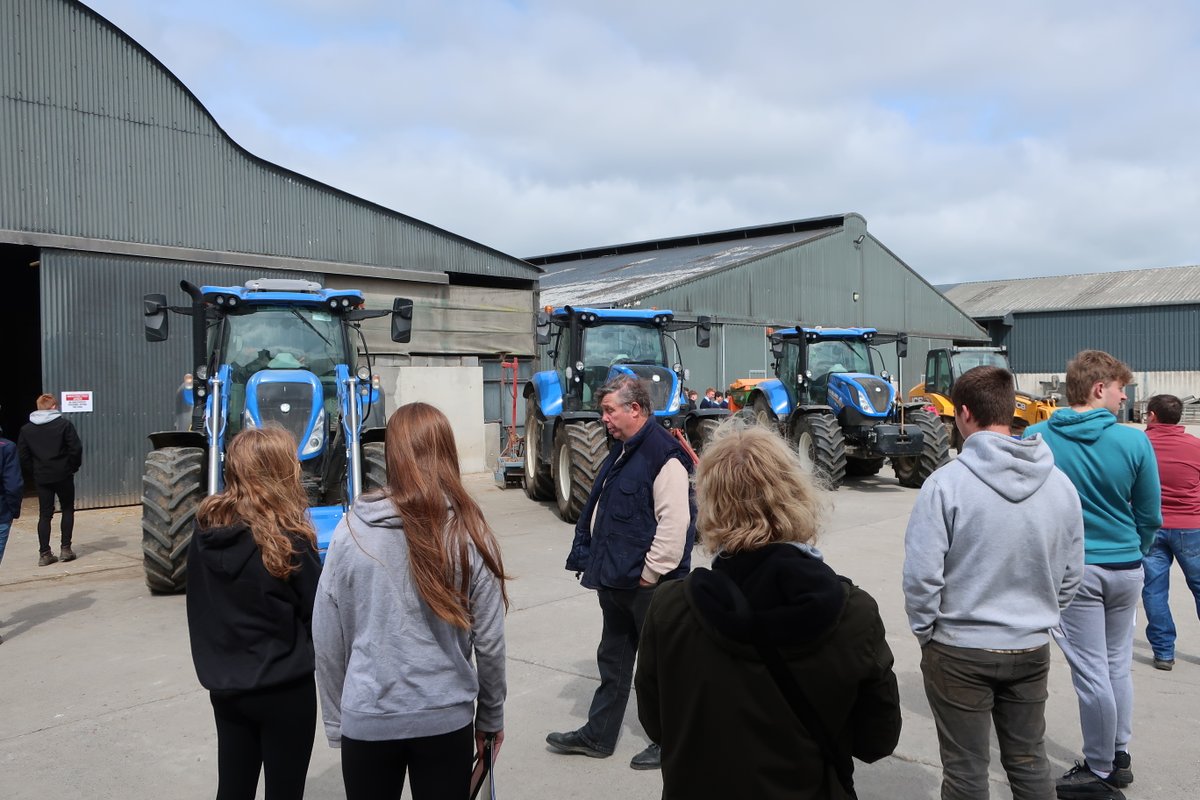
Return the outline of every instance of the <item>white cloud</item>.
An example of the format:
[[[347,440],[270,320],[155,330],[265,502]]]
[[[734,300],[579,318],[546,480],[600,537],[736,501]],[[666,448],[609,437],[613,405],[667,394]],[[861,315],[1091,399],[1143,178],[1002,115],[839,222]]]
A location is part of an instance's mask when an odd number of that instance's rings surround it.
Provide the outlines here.
[[[850,211],[864,213],[874,234],[932,282],[1200,262],[1200,164],[1192,143],[1200,118],[1194,97],[1200,15],[1190,3],[1028,2],[984,5],[941,2],[843,4],[672,2],[394,2],[390,0],[178,0],[92,0],[91,5],[128,31],[180,77],[240,144],[266,159],[507,252],[526,255]]]

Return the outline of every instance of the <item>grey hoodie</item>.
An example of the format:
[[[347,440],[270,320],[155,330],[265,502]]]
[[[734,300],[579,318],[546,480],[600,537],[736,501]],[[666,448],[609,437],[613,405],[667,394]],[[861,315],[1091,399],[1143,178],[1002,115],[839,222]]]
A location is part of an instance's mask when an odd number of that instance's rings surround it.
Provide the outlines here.
[[[1022,440],[983,430],[967,438],[960,457],[934,472],[920,490],[906,532],[903,586],[910,625],[922,646],[931,639],[955,647],[1005,650],[1034,648],[1048,642],[1047,630],[1058,624],[1061,610],[1069,604],[1080,584],[1083,565],[1083,523],[1079,498],[1070,480],[1055,466],[1052,453],[1040,437]]]
[[[442,735],[472,724],[483,732],[503,730],[503,705],[506,694],[503,607],[499,584],[473,546],[469,549],[471,576],[469,595],[472,629],[462,630],[440,620],[420,597],[409,570],[407,541],[400,518],[390,500],[375,494],[360,497],[334,532],[318,588],[313,623],[317,678],[327,738],[332,746],[339,747],[342,734],[365,742]],[[472,650],[479,668],[472,666]]]

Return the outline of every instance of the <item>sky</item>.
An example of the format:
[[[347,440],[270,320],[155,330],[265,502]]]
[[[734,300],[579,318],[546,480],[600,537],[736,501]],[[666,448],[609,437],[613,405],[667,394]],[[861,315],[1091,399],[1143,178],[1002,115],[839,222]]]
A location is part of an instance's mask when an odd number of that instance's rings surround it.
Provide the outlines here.
[[[159,59],[194,93],[233,140],[260,158],[518,257],[843,213],[862,213],[872,234],[931,283],[1200,264],[1200,4],[1185,0],[970,3],[875,0],[848,2],[664,0],[171,0],[85,0]]]

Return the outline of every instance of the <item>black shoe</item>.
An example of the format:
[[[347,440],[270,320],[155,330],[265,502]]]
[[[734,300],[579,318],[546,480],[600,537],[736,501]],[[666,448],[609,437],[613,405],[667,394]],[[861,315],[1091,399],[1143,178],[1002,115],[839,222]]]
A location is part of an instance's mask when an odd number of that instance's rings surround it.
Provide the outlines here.
[[[631,759],[630,768],[637,770],[648,770],[661,769],[661,749],[659,745],[652,743],[646,748]]]
[[[1131,758],[1128,752],[1124,751],[1119,751],[1114,754],[1113,765],[1113,770],[1107,781],[1120,788],[1128,787],[1133,781],[1134,777],[1131,768]]]
[[[51,565],[59,561],[58,557],[54,555],[51,551],[47,551],[40,554],[38,565],[42,567]]]
[[[59,560],[64,563],[66,563],[75,560],[77,557],[69,545],[63,545],[60,550]]]
[[[553,732],[546,736],[546,742],[556,752],[567,754],[582,754],[594,758],[607,758],[613,754],[609,752],[605,752],[588,744],[577,730],[565,733]]]
[[[1056,796],[1062,800],[1126,800],[1125,795],[1116,786],[1092,772],[1085,761],[1081,763],[1076,761],[1074,767],[1056,781]]]
[[[1173,669],[1175,662],[1174,658],[1165,659],[1161,659],[1156,656],[1154,658],[1153,665],[1157,670],[1170,671]]]

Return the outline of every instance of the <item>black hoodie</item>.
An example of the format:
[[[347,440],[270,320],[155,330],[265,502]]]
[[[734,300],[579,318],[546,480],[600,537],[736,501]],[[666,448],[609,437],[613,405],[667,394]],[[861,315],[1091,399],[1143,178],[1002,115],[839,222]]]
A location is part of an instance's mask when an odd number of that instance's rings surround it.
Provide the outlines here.
[[[316,551],[298,538],[294,545],[299,569],[284,580],[268,574],[249,526],[240,522],[232,526],[195,530],[188,550],[187,612],[193,660],[200,683],[214,693],[240,692],[281,685],[314,674],[314,655],[311,631],[312,613],[321,566]]]
[[[754,646],[751,632],[739,623],[726,583],[700,568],[683,580],[658,587],[642,632],[636,676],[639,716],[650,738],[662,745],[664,798],[822,798],[843,796],[816,743],[809,738]],[[750,606],[755,626],[779,651],[826,728],[838,738],[837,748],[869,763],[892,753],[899,738],[901,718],[893,660],[876,604],[866,592],[839,578],[814,552],[789,544],[776,544],[716,559],[713,566],[741,588]]]

